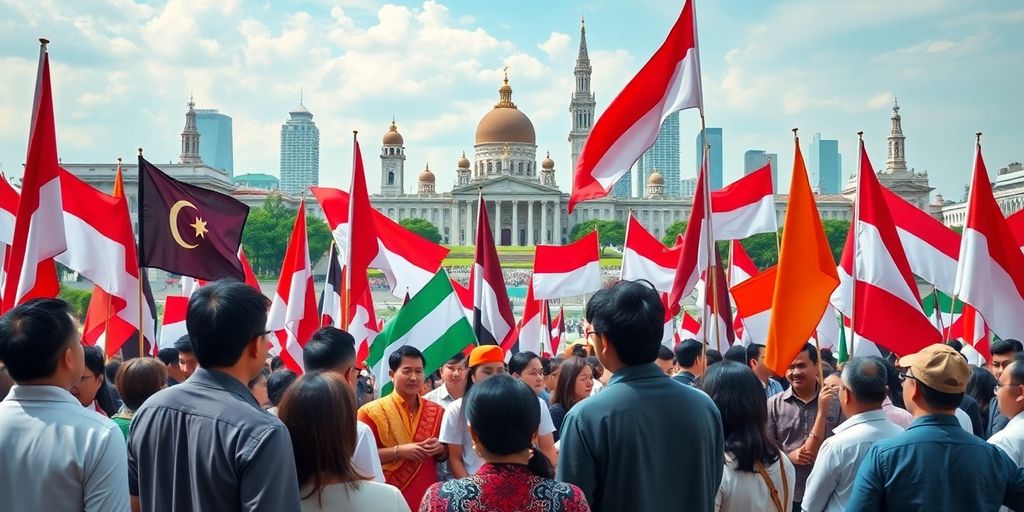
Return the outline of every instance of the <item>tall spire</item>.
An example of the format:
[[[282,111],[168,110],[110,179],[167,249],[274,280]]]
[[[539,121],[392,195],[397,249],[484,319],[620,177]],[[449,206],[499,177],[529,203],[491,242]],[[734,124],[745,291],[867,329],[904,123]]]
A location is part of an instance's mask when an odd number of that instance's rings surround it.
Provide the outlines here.
[[[892,108],[891,125],[891,129],[888,138],[888,147],[886,173],[890,174],[907,172],[907,168],[905,156],[905,137],[902,131],[900,109],[898,102],[894,98],[894,103]]]
[[[185,164],[199,165],[203,163],[199,153],[199,143],[200,135],[197,128],[195,106],[194,100],[191,92],[186,115],[186,121],[184,129],[181,135],[181,143],[182,149],[180,157],[180,162]]]
[[[571,129],[568,140],[571,146],[571,165],[574,170],[584,142],[593,125],[596,106],[596,101],[590,87],[592,70],[587,47],[585,33],[585,21],[581,16],[579,52],[574,70],[575,80],[575,89],[571,96],[570,108],[571,118]]]
[[[581,67],[582,64],[589,68],[590,63],[586,41],[585,30],[585,21],[583,17],[581,17],[580,34],[580,41],[577,62],[577,68]]]

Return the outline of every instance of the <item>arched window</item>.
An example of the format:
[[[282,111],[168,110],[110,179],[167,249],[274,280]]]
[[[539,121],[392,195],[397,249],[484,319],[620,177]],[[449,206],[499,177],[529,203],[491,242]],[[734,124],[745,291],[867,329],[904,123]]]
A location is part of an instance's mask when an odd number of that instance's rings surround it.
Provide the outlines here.
[[[487,165],[487,174],[492,174],[493,172],[493,166],[492,162],[488,162]]]
[[[521,162],[519,162],[518,165],[518,173],[519,175],[523,175],[524,169],[524,164]]]
[[[395,183],[395,175],[393,171],[389,171],[387,177],[387,181],[388,185],[394,185]]]

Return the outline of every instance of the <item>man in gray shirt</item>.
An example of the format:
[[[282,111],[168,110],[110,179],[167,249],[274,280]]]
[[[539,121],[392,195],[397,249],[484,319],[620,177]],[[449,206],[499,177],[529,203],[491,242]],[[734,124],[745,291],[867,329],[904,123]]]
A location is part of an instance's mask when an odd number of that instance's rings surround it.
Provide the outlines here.
[[[231,281],[218,281],[201,288],[190,299],[185,323],[200,367],[188,381],[154,394],[135,414],[128,441],[129,487],[132,497],[147,511],[174,510],[248,510],[299,511],[299,496],[293,451],[288,431],[276,417],[262,410],[247,388],[247,383],[259,373],[266,360],[268,346],[266,326],[268,301],[259,291],[247,285]]]
[[[586,336],[602,364],[614,374],[605,390],[576,404],[566,415],[561,432],[557,479],[580,486],[594,512],[677,510],[712,511],[724,469],[724,436],[719,410],[705,393],[669,378],[655,363],[662,336],[664,310],[658,293],[646,282],[620,281],[594,294],[586,308]]]

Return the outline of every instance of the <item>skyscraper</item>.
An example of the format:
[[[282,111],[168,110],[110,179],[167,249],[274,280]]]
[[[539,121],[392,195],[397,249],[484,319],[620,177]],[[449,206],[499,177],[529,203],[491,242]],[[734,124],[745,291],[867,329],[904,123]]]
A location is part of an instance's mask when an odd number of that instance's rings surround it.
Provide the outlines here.
[[[571,175],[575,176],[576,165],[584,143],[595,121],[595,116],[596,101],[590,87],[592,70],[587,48],[584,23],[581,18],[579,50],[574,70],[575,80],[575,89],[571,96],[570,111],[572,120],[571,124],[572,128],[568,137],[571,148]]]
[[[708,169],[708,179],[711,191],[720,190],[723,186],[723,149],[722,151],[723,137],[722,128],[706,128],[707,136],[707,142],[710,147],[710,165]],[[701,165],[704,143],[701,132],[698,131],[695,144],[696,152],[696,171],[699,173]]]
[[[810,146],[810,163],[812,179],[811,184],[821,194],[839,194],[841,189],[841,164],[837,140],[831,140],[821,139],[821,134],[817,133],[813,136]]]
[[[196,109],[196,124],[202,140],[199,153],[204,163],[213,168],[225,171],[229,177],[233,177],[233,155],[232,118],[213,109]]]
[[[611,192],[611,196],[615,198],[623,198],[623,199],[632,197],[632,190],[631,188],[632,172],[628,170],[614,185]]]
[[[697,178],[694,177],[681,180],[681,197],[692,197],[696,194]]]
[[[772,176],[773,190],[777,193],[779,192],[778,185],[778,155],[775,153],[768,153],[763,150],[749,150],[744,153],[744,175],[747,175],[762,168],[767,164],[771,164],[771,172]]]
[[[305,108],[300,99],[300,104],[290,112],[290,119],[282,125],[280,149],[280,167],[281,191],[287,194],[297,194],[305,190],[310,186],[319,184],[319,131],[312,119],[314,115]]]
[[[634,190],[641,191],[645,190],[648,177],[656,170],[661,174],[664,180],[664,196],[672,198],[681,196],[680,152],[679,135],[679,113],[675,112],[667,117],[661,126],[655,143],[646,151],[642,154],[635,167],[636,171]]]

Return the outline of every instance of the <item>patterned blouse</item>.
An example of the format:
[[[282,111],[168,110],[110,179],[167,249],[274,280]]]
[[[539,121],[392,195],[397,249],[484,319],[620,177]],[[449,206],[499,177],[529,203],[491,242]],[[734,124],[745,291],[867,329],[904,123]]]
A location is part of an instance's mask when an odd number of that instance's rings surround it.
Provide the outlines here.
[[[476,475],[466,478],[433,484],[424,496],[420,506],[419,512],[590,512],[590,508],[582,491],[574,485],[536,476],[531,473],[524,464],[485,464]]]

